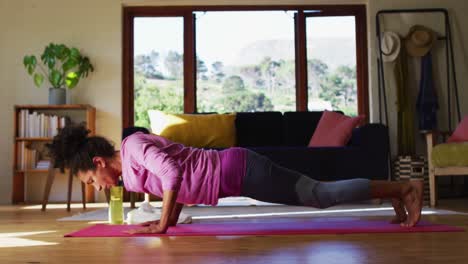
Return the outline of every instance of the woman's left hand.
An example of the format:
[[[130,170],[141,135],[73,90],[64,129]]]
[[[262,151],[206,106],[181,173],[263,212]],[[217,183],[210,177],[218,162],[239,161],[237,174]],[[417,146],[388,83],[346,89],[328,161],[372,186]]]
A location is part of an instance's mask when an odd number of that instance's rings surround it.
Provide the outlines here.
[[[137,229],[130,230],[124,231],[125,233],[132,234],[162,234],[166,233],[167,229],[167,227],[165,227],[160,224],[151,224],[147,226]]]

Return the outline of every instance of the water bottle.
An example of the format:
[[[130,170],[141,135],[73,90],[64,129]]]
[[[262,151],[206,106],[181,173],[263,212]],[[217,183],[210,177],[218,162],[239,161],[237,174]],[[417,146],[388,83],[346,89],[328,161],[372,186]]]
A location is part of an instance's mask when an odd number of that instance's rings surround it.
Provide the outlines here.
[[[109,211],[108,216],[109,220],[109,224],[123,224],[124,222],[123,198],[123,185],[121,181],[118,182],[120,183],[116,186],[111,187],[110,192]]]

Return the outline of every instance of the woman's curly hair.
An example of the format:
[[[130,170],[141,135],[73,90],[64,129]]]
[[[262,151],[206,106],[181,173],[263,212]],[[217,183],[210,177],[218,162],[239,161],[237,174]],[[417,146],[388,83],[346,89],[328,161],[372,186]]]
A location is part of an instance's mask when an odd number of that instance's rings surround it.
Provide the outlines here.
[[[66,168],[70,169],[72,174],[75,175],[80,171],[94,170],[95,166],[93,162],[93,157],[99,156],[101,157],[110,158],[115,155],[115,149],[112,143],[104,137],[96,136],[87,136],[91,132],[83,124],[73,125],[75,124],[70,124],[61,129],[57,135],[53,139],[52,143],[47,144],[51,158],[54,163],[55,168],[59,168],[62,172]]]

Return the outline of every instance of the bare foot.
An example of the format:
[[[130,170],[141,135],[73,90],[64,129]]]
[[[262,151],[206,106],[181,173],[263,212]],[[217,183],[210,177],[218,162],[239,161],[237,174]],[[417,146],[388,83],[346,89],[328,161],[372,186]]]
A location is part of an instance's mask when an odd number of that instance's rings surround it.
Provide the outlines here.
[[[407,219],[407,214],[403,203],[401,199],[396,198],[393,198],[391,199],[392,205],[396,214],[396,216],[389,222],[392,224],[399,224],[405,222]]]
[[[405,227],[412,227],[416,225],[419,221],[421,216],[422,205],[423,199],[423,180],[409,180],[409,186],[408,190],[404,193],[403,200],[405,208],[408,212],[408,216],[406,221],[400,224]]]

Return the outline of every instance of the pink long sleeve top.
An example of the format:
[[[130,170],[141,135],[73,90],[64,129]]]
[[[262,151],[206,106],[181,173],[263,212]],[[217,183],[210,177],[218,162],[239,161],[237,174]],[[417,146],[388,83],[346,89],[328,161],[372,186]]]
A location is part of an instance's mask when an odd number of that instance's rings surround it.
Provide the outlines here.
[[[221,151],[200,149],[185,146],[156,135],[137,132],[124,139],[121,146],[122,175],[125,188],[130,191],[149,193],[162,197],[165,190],[179,190],[177,202],[187,204],[200,204],[215,205],[219,202],[217,198],[240,195],[242,179],[245,174],[245,166],[246,150],[239,148],[233,148]]]

